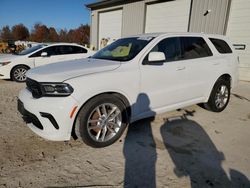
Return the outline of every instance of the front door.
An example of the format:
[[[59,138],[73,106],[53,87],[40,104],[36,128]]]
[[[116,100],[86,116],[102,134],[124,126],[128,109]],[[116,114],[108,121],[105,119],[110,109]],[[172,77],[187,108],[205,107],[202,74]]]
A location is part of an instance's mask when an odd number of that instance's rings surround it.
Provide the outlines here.
[[[180,61],[181,57],[181,50],[180,39],[177,37],[173,37],[164,39],[158,43],[155,47],[151,49],[151,52],[164,52],[166,59],[166,61],[160,65],[157,62],[156,64],[152,63],[144,63],[146,64],[141,63],[140,70],[141,68],[141,93],[147,95],[149,102],[149,107],[145,106],[142,100],[141,105],[140,113],[145,112],[149,110],[160,109],[164,107],[173,105],[182,101],[185,100],[185,93],[188,92],[186,74],[186,70],[184,65],[182,61]],[[147,55],[143,61],[147,61]]]
[[[52,46],[45,48],[37,52],[30,57],[35,59],[34,60],[35,67],[44,65],[53,63],[61,61],[65,60],[64,59],[64,58],[59,52],[57,49],[57,46]],[[40,55],[44,52],[48,53],[47,54],[47,56],[43,57]]]

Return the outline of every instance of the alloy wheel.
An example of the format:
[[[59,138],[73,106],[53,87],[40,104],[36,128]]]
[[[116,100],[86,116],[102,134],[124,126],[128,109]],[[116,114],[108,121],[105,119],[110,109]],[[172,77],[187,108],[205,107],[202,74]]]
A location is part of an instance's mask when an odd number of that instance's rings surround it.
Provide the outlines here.
[[[115,105],[110,103],[106,103],[98,106],[90,113],[87,123],[87,128],[89,135],[94,141],[99,142],[106,142],[113,138],[119,131],[121,127],[122,123],[122,115],[120,109]]]
[[[26,80],[26,75],[27,69],[23,68],[17,68],[14,72],[13,74],[15,79],[16,79],[16,80],[21,82]]]
[[[215,95],[215,104],[217,108],[222,108],[226,105],[229,98],[229,93],[228,89],[226,85],[221,85],[218,89]]]

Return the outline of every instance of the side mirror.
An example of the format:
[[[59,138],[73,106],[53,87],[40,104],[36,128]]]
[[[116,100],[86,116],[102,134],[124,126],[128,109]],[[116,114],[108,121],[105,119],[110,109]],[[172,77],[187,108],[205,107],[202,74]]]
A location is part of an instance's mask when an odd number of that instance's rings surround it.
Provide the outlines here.
[[[41,57],[48,57],[48,56],[47,52],[42,52],[41,55]]]
[[[163,65],[163,64],[166,60],[165,54],[162,52],[150,52],[147,57],[149,58],[145,58],[142,64],[145,65]]]
[[[166,58],[164,53],[162,52],[150,52],[148,56],[148,62],[159,62],[157,63],[162,62],[166,61]]]

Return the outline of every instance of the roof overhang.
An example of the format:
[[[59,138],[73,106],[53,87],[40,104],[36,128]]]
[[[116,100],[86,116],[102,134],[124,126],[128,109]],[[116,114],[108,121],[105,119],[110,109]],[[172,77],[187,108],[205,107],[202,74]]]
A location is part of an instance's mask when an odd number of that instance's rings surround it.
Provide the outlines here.
[[[103,8],[109,7],[116,6],[129,3],[137,1],[140,1],[138,0],[102,0],[95,3],[87,4],[85,6],[90,9],[93,10]]]

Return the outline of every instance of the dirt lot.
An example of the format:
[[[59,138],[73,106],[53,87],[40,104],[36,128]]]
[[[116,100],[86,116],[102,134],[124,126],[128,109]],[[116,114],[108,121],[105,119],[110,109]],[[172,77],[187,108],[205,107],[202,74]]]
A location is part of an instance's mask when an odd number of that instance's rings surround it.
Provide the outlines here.
[[[228,107],[223,113],[213,113],[196,106],[192,106],[182,110],[159,115],[154,118],[139,121],[131,125],[121,140],[109,147],[101,149],[93,149],[83,144],[79,141],[59,142],[47,141],[37,136],[25,125],[16,109],[16,98],[18,91],[26,85],[0,80],[0,187],[108,187],[234,187],[250,187],[250,103],[250,82],[241,82],[238,88],[233,93]]]

